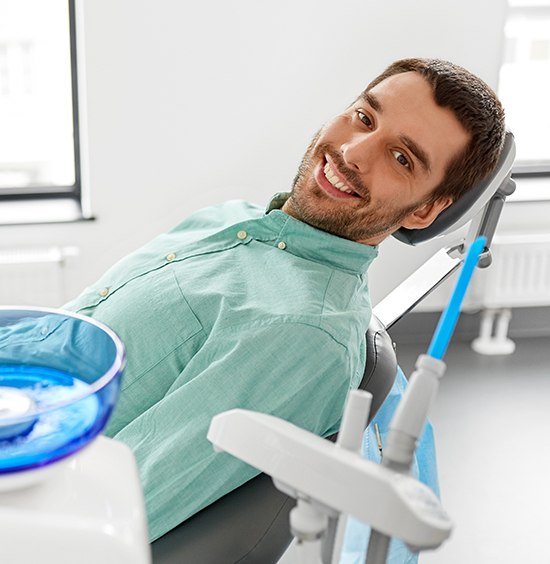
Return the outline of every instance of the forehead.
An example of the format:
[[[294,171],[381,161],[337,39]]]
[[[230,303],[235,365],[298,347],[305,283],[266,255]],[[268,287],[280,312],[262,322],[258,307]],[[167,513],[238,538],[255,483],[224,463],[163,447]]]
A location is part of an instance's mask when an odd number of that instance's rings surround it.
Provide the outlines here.
[[[406,72],[385,79],[366,93],[366,100],[379,115],[380,124],[391,134],[399,137],[408,136],[425,151],[436,169],[444,170],[451,159],[465,148],[470,136],[450,109],[438,105],[435,101],[431,85],[417,72]],[[359,103],[364,100],[364,96],[360,96]]]

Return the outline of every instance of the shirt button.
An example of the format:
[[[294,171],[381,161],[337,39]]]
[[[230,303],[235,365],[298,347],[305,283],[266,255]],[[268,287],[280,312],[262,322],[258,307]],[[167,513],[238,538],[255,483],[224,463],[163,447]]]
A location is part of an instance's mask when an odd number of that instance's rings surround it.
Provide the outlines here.
[[[105,287],[106,288],[102,288],[99,292],[99,294],[101,297],[105,297],[107,296],[109,292],[109,288]]]
[[[237,233],[237,237],[239,240],[243,240],[246,239],[247,235],[247,232],[243,230],[242,230]]]
[[[280,250],[285,250],[286,248],[286,243],[283,241],[282,241],[278,243],[277,246]]]
[[[176,258],[176,254],[174,253],[170,253],[165,257],[167,261],[172,261]]]

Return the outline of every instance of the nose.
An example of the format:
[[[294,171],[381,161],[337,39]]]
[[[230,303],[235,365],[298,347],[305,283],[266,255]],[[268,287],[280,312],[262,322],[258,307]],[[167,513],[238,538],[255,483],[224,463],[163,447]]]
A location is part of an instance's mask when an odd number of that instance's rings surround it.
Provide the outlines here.
[[[359,173],[365,173],[375,157],[377,146],[377,137],[375,132],[354,132],[350,138],[341,145],[341,153],[348,167]]]

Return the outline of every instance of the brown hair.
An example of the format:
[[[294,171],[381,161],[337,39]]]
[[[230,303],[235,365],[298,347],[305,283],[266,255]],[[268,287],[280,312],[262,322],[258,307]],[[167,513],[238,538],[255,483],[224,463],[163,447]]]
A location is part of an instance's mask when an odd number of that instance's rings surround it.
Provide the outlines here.
[[[413,58],[396,61],[392,64],[369,84],[365,90],[368,91],[388,77],[401,73],[414,71],[423,76],[432,87],[435,101],[439,106],[449,108],[469,134],[471,138],[464,151],[455,157],[448,165],[444,179],[432,192],[432,201],[445,197],[451,197],[454,201],[493,171],[496,166],[504,141],[505,133],[504,110],[494,91],[483,81],[465,69],[450,62],[436,59],[422,59]]]

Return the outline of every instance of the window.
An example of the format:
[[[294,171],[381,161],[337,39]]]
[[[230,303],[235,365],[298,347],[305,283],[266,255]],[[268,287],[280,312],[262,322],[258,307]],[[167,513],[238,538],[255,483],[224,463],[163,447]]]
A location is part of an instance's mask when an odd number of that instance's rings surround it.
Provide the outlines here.
[[[509,14],[505,29],[505,47],[503,64],[501,68],[499,83],[499,95],[506,109],[507,124],[514,133],[517,145],[516,172],[550,173],[550,144],[547,139],[550,128],[550,112],[547,107],[550,96],[550,0],[509,0]]]
[[[80,200],[80,171],[78,133],[78,120],[74,0],[0,0],[0,124],[0,200],[16,199],[68,197]]]

